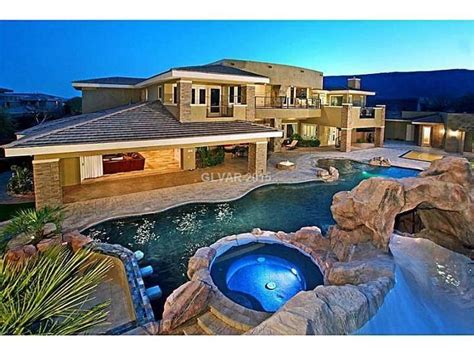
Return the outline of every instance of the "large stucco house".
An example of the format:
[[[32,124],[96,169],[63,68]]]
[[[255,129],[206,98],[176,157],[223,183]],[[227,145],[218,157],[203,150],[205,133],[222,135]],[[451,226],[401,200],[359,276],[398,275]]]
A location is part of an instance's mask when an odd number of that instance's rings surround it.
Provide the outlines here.
[[[134,78],[114,77],[74,81],[72,86],[82,92],[83,114],[50,122],[20,132],[16,141],[4,146],[6,156],[32,156],[37,207],[52,204],[64,204],[67,188],[97,181],[103,181],[117,173],[127,176],[123,163],[116,163],[126,154],[130,164],[137,164],[148,173],[162,174],[196,169],[196,148],[245,144],[248,152],[248,172],[257,175],[266,174],[267,156],[269,151],[279,151],[283,140],[298,132],[304,139],[319,139],[322,146],[336,146],[347,153],[355,142],[367,138],[377,146],[383,146],[385,106],[366,108],[366,97],[376,93],[360,89],[360,79],[354,78],[349,80],[347,87],[324,89],[322,72],[298,67],[269,63],[226,59],[206,65],[174,68],[149,78]],[[143,165],[143,160],[155,162]]]

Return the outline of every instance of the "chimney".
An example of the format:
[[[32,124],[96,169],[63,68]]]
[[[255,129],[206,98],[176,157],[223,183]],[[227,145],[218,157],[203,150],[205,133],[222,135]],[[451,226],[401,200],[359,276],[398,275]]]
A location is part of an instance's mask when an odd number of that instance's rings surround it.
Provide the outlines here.
[[[361,84],[360,86],[361,80],[360,78],[352,77],[353,78],[348,78],[348,80],[347,84],[348,88],[353,89],[360,90]]]

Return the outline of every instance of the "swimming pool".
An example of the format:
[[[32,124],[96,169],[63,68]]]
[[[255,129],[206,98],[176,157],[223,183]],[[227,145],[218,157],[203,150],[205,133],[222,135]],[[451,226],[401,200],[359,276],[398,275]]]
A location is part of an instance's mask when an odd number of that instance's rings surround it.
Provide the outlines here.
[[[145,281],[151,284],[159,284],[163,291],[163,298],[154,304],[155,316],[160,319],[165,298],[175,289],[188,280],[186,274],[188,259],[201,247],[208,246],[224,236],[251,231],[254,227],[268,230],[293,232],[304,226],[317,225],[324,231],[334,223],[330,210],[333,195],[337,192],[351,189],[364,179],[376,176],[400,178],[418,175],[418,171],[394,167],[388,168],[373,167],[347,160],[322,161],[339,169],[341,176],[339,181],[332,183],[313,182],[298,184],[281,184],[262,187],[235,201],[223,203],[203,203],[189,204],[154,214],[107,221],[87,229],[84,233],[101,241],[120,244],[132,250],[142,250],[145,254],[144,264],[153,266],[155,273]]]

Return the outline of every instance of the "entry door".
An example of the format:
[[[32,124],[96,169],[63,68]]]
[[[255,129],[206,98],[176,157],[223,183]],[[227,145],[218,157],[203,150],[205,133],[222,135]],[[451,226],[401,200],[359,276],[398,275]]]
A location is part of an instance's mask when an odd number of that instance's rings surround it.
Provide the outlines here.
[[[210,112],[213,113],[219,113],[220,111],[220,88],[211,88],[210,91]]]
[[[337,128],[331,127],[329,129],[328,145],[334,145],[336,144],[337,132]]]
[[[91,178],[95,178],[103,176],[103,168],[102,155],[98,155],[94,156],[80,156],[80,167],[81,181]]]
[[[425,146],[430,146],[431,136],[431,126],[423,126],[422,129],[422,145]]]

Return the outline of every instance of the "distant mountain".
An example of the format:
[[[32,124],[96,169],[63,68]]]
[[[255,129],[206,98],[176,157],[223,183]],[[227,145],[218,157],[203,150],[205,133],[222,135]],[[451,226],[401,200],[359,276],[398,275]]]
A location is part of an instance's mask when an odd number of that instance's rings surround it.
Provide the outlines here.
[[[355,75],[330,76],[324,76],[324,87],[335,87],[347,85],[347,78],[355,76],[361,78],[361,88],[377,92],[377,102],[381,99],[433,98],[443,97],[453,99],[469,94],[474,94],[474,70],[458,69],[451,70],[420,71],[408,72],[397,72]]]

